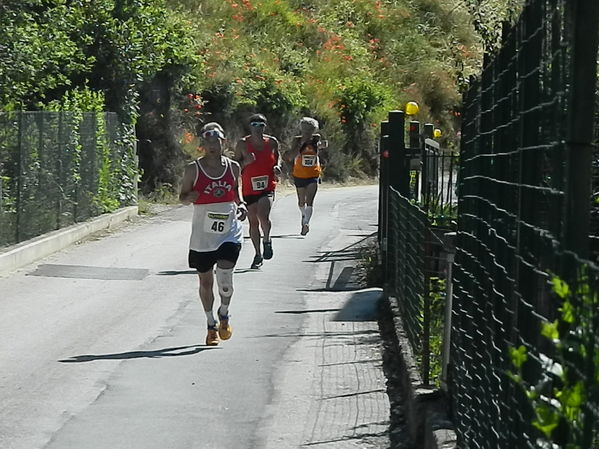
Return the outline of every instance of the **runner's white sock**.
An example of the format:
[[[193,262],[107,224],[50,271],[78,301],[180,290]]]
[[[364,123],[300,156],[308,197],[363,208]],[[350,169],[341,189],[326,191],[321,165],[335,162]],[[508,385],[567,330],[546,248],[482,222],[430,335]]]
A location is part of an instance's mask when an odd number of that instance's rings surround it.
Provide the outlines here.
[[[304,224],[309,224],[313,211],[313,206],[306,206],[305,218],[304,219]]]
[[[305,209],[305,205],[303,206],[299,206],[300,212],[301,212],[302,220],[302,224],[306,223],[305,222],[305,216],[306,214]]]
[[[207,322],[208,326],[212,327],[216,325],[216,321],[214,317],[213,312],[212,310],[208,311],[205,311],[206,316],[207,318]]]
[[[227,305],[221,304],[218,310],[218,313],[219,317],[227,317],[228,313],[228,310],[229,306]]]

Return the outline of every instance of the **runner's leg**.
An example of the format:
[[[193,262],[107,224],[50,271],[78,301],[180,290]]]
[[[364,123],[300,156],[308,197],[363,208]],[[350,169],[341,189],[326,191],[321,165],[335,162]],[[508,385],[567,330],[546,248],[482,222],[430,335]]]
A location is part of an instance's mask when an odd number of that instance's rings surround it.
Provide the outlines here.
[[[260,245],[261,241],[260,228],[260,222],[258,216],[258,204],[257,202],[248,206],[248,210],[249,232],[252,243],[255,250],[256,256],[262,256]]]
[[[234,290],[233,283],[233,273],[235,262],[228,260],[221,259],[217,261],[216,275],[220,299],[221,303],[217,313],[219,320],[218,332],[221,339],[224,340],[228,340],[232,334],[232,329],[229,323],[229,307]]]
[[[257,215],[262,231],[263,237],[264,253],[263,255],[265,259],[271,259],[273,255],[272,250],[272,246],[270,234],[272,226],[270,216],[273,200],[273,196],[263,196],[257,203]]]
[[[273,196],[263,196],[257,203],[257,216],[260,223],[261,228],[264,241],[270,241],[270,235],[272,224],[270,218],[270,214],[273,202]]]
[[[213,312],[214,296],[213,289],[214,279],[213,268],[203,273],[198,273],[199,277],[199,294],[201,302],[207,318],[208,332],[206,339],[206,344],[212,346],[219,344],[216,329],[216,321]]]
[[[207,316],[208,326],[213,326],[217,323],[212,313],[214,300],[213,288],[214,278],[213,271],[211,268],[209,271],[202,273],[198,273],[199,277],[199,293],[200,299],[202,303],[203,308]]]
[[[298,199],[298,206],[300,210],[301,214],[301,222],[302,230],[305,220],[305,216],[306,194],[306,188],[304,187],[297,187],[296,190],[297,195]]]
[[[306,188],[306,205],[305,222],[309,225],[310,220],[313,213],[313,205],[314,201],[318,188],[318,182],[314,182],[309,184]]]

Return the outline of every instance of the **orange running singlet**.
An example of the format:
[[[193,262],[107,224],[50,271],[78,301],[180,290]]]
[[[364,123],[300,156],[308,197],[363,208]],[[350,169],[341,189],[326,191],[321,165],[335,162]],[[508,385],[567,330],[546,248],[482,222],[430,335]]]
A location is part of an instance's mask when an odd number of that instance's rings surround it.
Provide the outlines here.
[[[294,160],[293,170],[292,173],[294,177],[306,179],[311,178],[318,178],[321,174],[321,168],[318,156],[318,152],[315,144],[311,142],[303,144]]]

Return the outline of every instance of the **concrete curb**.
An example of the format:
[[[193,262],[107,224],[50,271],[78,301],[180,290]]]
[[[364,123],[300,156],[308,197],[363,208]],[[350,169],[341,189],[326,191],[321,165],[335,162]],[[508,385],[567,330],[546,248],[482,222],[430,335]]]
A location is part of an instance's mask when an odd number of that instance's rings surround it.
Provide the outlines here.
[[[130,206],[121,209],[113,213],[99,216],[86,222],[73,225],[66,228],[57,230],[7,248],[4,250],[0,250],[0,275],[4,275],[8,273],[60,250],[98,231],[113,228],[119,224],[138,215],[138,206]]]
[[[457,445],[457,439],[453,425],[449,419],[446,399],[442,392],[431,387],[424,386],[418,371],[415,358],[408,340],[397,302],[397,298],[384,295],[384,299],[388,305],[394,324],[394,340],[399,358],[400,374],[400,389],[402,393],[404,413],[411,442],[416,447],[427,449],[455,449]]]

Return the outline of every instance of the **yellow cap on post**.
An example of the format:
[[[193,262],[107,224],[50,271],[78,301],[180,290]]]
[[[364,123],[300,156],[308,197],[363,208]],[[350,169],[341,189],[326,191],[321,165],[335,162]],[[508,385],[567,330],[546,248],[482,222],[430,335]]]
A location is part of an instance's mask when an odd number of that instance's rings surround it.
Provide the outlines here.
[[[419,110],[419,107],[417,103],[413,101],[411,101],[407,103],[405,107],[405,111],[406,115],[410,116],[418,114]]]
[[[441,137],[442,133],[441,129],[437,128],[435,128],[433,132],[433,134],[434,138],[438,138]]]

